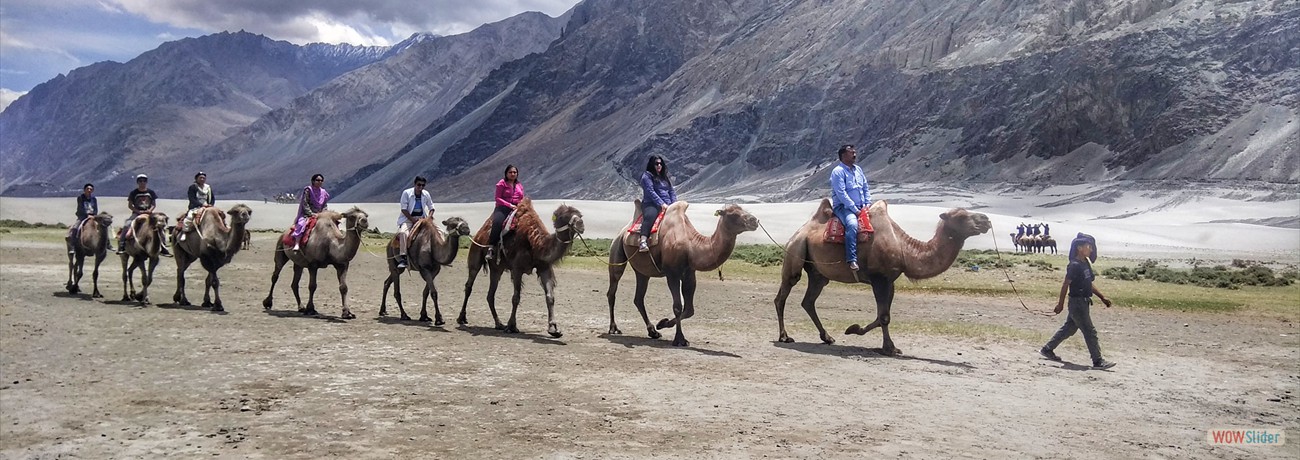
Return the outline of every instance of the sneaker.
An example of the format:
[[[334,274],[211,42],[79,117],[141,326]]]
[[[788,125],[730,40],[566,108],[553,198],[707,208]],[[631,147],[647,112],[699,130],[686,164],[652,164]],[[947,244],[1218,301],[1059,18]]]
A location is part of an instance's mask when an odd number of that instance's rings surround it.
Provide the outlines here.
[[[1117,364],[1113,362],[1107,361],[1104,359],[1098,362],[1095,362],[1092,368],[1099,370],[1110,369]]]
[[[184,242],[187,238],[187,234],[185,233],[181,233],[178,239],[178,241]]]
[[[401,268],[406,268],[407,266],[407,260],[406,256],[399,256],[397,259],[396,267],[400,269]]]
[[[1040,349],[1039,354],[1044,358],[1053,361],[1060,362],[1063,360],[1059,356],[1054,353],[1055,352],[1044,347]]]
[[[856,271],[854,272],[859,271],[860,268],[858,264],[857,265],[856,261],[853,262],[849,262],[848,266],[851,270]]]
[[[493,260],[494,256],[494,251],[492,247],[488,247],[486,250],[485,259],[486,261],[490,262]]]
[[[642,253],[650,251],[649,250],[647,241],[644,237],[640,239],[639,244],[638,252],[642,252]]]
[[[295,244],[291,250],[294,251],[299,251],[300,249],[300,245],[299,243],[295,243]]]
[[[116,250],[116,254],[121,255],[125,254],[125,248],[123,244],[119,244],[117,249]]]

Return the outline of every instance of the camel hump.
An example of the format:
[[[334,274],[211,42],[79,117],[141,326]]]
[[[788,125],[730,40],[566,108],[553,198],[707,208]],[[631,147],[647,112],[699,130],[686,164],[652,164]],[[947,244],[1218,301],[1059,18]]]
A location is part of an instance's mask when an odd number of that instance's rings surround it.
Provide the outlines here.
[[[885,200],[878,200],[872,204],[870,209],[873,213],[879,210],[879,212],[887,212],[887,208],[888,206]]]
[[[689,203],[683,200],[679,200],[669,205],[664,212],[683,213],[683,215],[689,206]]]

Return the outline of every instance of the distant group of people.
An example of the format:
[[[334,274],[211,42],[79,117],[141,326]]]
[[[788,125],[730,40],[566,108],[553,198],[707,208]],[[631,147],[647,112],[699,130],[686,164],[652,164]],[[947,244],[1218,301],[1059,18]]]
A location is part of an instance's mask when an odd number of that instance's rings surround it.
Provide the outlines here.
[[[1063,341],[1078,331],[1082,331],[1095,368],[1110,368],[1115,364],[1102,358],[1096,331],[1090,316],[1091,297],[1096,294],[1108,308],[1112,304],[1093,283],[1094,275],[1090,263],[1096,259],[1096,239],[1081,233],[1072,242],[1069,257],[1070,261],[1054,312],[1059,314],[1065,307],[1068,296],[1069,313],[1065,323],[1039,352],[1046,359],[1060,361],[1054,350]],[[862,168],[856,164],[856,147],[846,143],[837,150],[838,163],[831,170],[829,180],[832,210],[844,227],[845,263],[862,280],[862,267],[859,263],[857,240],[858,231],[873,232],[868,212],[872,202],[868,181]],[[640,177],[642,219],[639,231],[639,252],[646,252],[654,223],[663,211],[678,200],[665,158],[651,154]],[[518,168],[512,164],[507,166],[495,187],[494,202],[486,257],[489,261],[498,255],[502,234],[525,195]],[[400,214],[397,220],[398,268],[406,268],[409,233],[418,220],[435,212],[432,197],[426,188],[428,181],[424,176],[415,176],[412,187],[402,190],[399,198]],[[310,220],[328,207],[330,195],[324,187],[324,176],[318,173],[311,176],[311,182],[299,192],[299,205],[291,233],[294,244],[290,250],[300,251],[301,240]],[[141,174],[135,177],[137,186],[128,196],[128,204],[133,213],[119,234],[117,253],[122,254],[124,240],[131,237],[131,222],[139,215],[154,212],[158,195],[147,186],[148,176]],[[181,221],[180,241],[184,240],[198,210],[215,205],[215,193],[206,181],[206,173],[198,172],[188,191],[188,209]],[[77,201],[77,215],[79,223],[99,213],[93,184],[87,183]],[[1050,227],[1045,223],[1029,225],[1022,223],[1017,227],[1020,236],[1050,235]],[[166,249],[166,235],[162,235],[163,255],[171,256]]]

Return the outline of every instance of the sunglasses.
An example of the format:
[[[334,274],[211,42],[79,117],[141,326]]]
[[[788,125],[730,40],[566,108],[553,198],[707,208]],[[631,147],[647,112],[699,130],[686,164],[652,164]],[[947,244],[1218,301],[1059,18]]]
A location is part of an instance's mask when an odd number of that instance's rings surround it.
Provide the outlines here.
[[[419,187],[423,187],[426,186],[426,183],[416,183],[415,185]]]

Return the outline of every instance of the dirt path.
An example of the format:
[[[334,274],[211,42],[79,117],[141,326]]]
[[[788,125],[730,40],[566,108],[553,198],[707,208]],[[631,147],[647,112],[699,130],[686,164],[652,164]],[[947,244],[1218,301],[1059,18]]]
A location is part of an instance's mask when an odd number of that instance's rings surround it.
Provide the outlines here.
[[[617,313],[624,336],[608,336],[604,272],[560,269],[557,302],[562,339],[546,337],[544,304],[534,277],[527,277],[518,336],[492,330],[482,276],[470,303],[470,328],[454,328],[466,276],[460,259],[437,280],[448,328],[376,318],[383,271],[380,258],[361,254],[349,277],[355,321],[340,321],[337,285],[332,272],[322,272],[317,308],[327,317],[307,318],[295,314],[285,276],[270,314],[259,306],[269,284],[269,239],[222,271],[226,314],[163,305],[146,307],[63,295],[65,262],[57,248],[0,246],[0,456],[6,458],[228,457],[233,458],[714,458],[965,457],[988,458],[1296,458],[1300,453],[1300,327],[1282,321],[1116,308],[1095,313],[1107,357],[1121,364],[1111,371],[1086,371],[1087,353],[1077,336],[1060,349],[1067,365],[1038,359],[1035,350],[1062,319],[1030,316],[1010,299],[900,294],[896,301],[894,339],[907,355],[896,359],[877,355],[880,335],[843,336],[845,325],[871,320],[873,306],[850,306],[865,290],[832,285],[822,297],[820,312],[839,343],[824,346],[797,303],[804,286],[797,287],[786,315],[797,344],[779,344],[772,302],[776,285],[701,277],[698,315],[685,323],[689,349],[647,338],[631,302],[632,280],[623,280]],[[1206,430],[1223,427],[1285,428],[1292,439],[1282,447],[1219,447],[1206,444]],[[1009,339],[921,331],[928,324],[968,324],[1008,331]],[[173,262],[163,261],[152,300],[168,302],[175,287]],[[110,259],[100,282],[109,300],[121,298],[120,271]],[[660,281],[650,288],[652,322],[670,313],[667,292]],[[408,313],[418,314],[416,277],[403,277]],[[189,297],[201,299],[199,272],[191,271]]]

